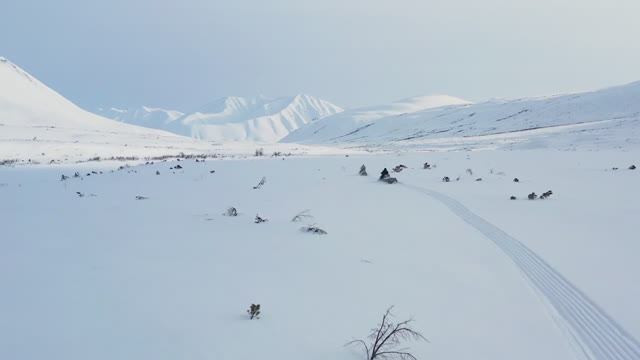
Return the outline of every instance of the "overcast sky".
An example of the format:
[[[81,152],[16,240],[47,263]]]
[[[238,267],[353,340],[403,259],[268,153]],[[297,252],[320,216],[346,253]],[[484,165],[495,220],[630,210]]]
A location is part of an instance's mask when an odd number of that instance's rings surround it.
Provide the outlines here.
[[[590,89],[640,80],[640,0],[313,0],[175,0],[3,0],[0,5],[0,55],[10,59],[71,100],[88,109],[100,106],[131,106],[140,104],[190,110],[213,99],[229,95],[282,95],[309,93],[348,107],[382,103],[411,96],[444,93],[476,101],[494,97],[520,97]]]

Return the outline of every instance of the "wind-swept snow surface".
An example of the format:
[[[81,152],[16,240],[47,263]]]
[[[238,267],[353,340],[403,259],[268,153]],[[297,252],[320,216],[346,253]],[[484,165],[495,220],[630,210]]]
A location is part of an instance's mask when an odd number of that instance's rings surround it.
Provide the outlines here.
[[[580,147],[598,148],[640,146],[640,81],[629,84],[591,92],[529,99],[505,100],[495,100],[474,104],[455,105],[367,119],[357,117],[358,111],[353,111],[321,120],[288,136],[284,141],[311,144],[336,144],[342,146],[361,146],[394,148],[439,149],[486,147],[552,148],[569,149]]]
[[[407,343],[418,359],[573,360],[637,359],[637,340],[640,335],[640,289],[636,216],[640,212],[639,171],[626,168],[639,160],[639,151],[555,151],[550,150],[417,153],[312,157],[167,162],[121,169],[62,166],[0,168],[0,218],[4,219],[0,241],[0,359],[84,360],[201,358],[205,359],[362,360],[357,348],[343,346],[348,341],[366,336],[388,306],[393,305],[399,319],[415,317],[415,325],[431,342]],[[395,174],[400,183],[391,186],[377,181],[377,173],[400,164],[408,166]],[[526,194],[552,189],[554,194],[546,200],[526,201]],[[261,319],[249,320],[246,311],[253,302],[261,305]],[[327,235],[314,235],[299,231],[306,224],[326,229]],[[306,210],[311,217],[292,223],[293,216]],[[223,216],[230,206],[237,208],[238,216]],[[365,164],[370,176],[358,176],[360,165]],[[256,214],[269,221],[254,224]],[[254,188],[263,177],[267,180],[258,189]],[[423,170],[426,161],[435,166]],[[72,178],[60,181],[62,173]]]
[[[217,100],[204,106],[196,112],[185,115],[175,111],[148,108],[124,110],[113,108],[109,110],[98,111],[107,117],[144,126],[166,130],[179,134],[205,140],[219,142],[247,141],[266,142],[276,142],[291,132],[313,121],[341,112],[341,108],[327,101],[308,95],[301,94],[292,97],[269,98],[264,96],[256,97],[228,97]]]
[[[81,109],[5,58],[0,58],[0,159],[23,159],[28,158],[37,161],[68,159],[85,159],[93,157],[167,155],[183,152],[202,152],[210,148],[207,144],[166,132],[121,123],[101,117]]]

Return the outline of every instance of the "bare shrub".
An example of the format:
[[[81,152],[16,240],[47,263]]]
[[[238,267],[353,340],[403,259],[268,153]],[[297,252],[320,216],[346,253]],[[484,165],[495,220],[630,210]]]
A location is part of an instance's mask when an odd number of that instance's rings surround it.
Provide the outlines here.
[[[422,334],[411,327],[412,319],[399,322],[393,322],[392,306],[386,311],[377,327],[372,329],[366,341],[361,339],[350,341],[347,345],[357,344],[361,345],[366,356],[366,360],[385,359],[416,360],[418,359],[410,352],[408,348],[402,345],[409,340],[423,340],[429,342]]]
[[[310,220],[314,218],[313,217],[310,213],[310,211],[311,210],[308,209],[304,210],[295,215],[291,220],[293,222],[300,222],[306,219],[306,220]]]
[[[360,167],[359,174],[361,176],[368,176],[368,173],[367,173],[365,165],[364,164]]]
[[[405,169],[408,168],[408,167],[402,164],[400,164],[393,168],[393,171],[396,172],[400,172]]]
[[[540,194],[540,199],[546,199],[550,197],[553,193],[551,190],[549,190],[545,192],[541,195]]]
[[[304,232],[320,235],[326,235],[327,233],[326,231],[314,225],[310,225],[308,226],[303,226],[300,230]]]
[[[229,216],[234,217],[238,215],[237,209],[234,207],[229,207],[223,215],[225,216]]]
[[[250,320],[257,319],[261,318],[260,317],[261,312],[260,308],[261,308],[260,304],[251,304],[249,309],[247,311],[250,317]]]
[[[263,176],[259,182],[256,186],[253,186],[253,189],[260,189],[266,182],[266,177]]]

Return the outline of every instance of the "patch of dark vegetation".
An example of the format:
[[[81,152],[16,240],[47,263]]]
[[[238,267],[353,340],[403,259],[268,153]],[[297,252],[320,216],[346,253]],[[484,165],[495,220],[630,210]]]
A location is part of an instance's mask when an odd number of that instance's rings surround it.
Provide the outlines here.
[[[318,235],[326,235],[327,233],[326,231],[314,225],[310,225],[306,226],[303,226],[300,230],[307,233],[310,233]]]
[[[247,311],[250,317],[250,320],[257,319],[261,318],[260,317],[261,312],[261,308],[260,304],[251,304],[249,309]]]

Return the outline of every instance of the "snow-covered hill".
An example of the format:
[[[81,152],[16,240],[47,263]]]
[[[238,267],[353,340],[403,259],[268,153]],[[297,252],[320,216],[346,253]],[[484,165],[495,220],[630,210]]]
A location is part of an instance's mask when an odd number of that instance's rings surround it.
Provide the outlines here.
[[[120,123],[88,112],[80,108],[5,58],[0,58],[0,159],[31,159],[35,161],[74,159],[84,159],[92,157],[167,155],[182,152],[202,152],[210,148],[207,144],[163,131]]]
[[[291,97],[268,98],[264,96],[252,97],[227,97],[216,100],[204,106],[195,112],[187,114],[176,111],[145,107],[125,110],[116,108],[106,109],[98,109],[98,113],[115,120],[153,128],[162,129],[178,134],[204,140],[219,142],[252,141],[261,142],[276,142],[291,132],[313,121],[341,112],[341,108],[327,101],[308,95],[301,94]]]
[[[96,113],[104,117],[126,123],[145,127],[162,129],[168,123],[176,120],[184,115],[182,112],[174,110],[169,110],[145,106],[141,106],[139,107],[123,109],[113,107],[109,108],[99,108]]]
[[[383,118],[413,113],[422,110],[455,105],[462,105],[471,104],[467,101],[455,97],[444,95],[433,95],[429,96],[415,97],[397,101],[387,105],[372,106],[350,110],[331,116],[324,118],[320,121],[315,122],[292,133],[283,139],[284,142],[330,142],[350,133],[356,129],[369,126],[378,120]]]
[[[570,147],[580,144],[601,143],[608,148],[631,144],[639,145],[640,125],[640,81],[629,84],[590,92],[546,97],[509,100],[495,100],[474,104],[461,104],[372,118],[358,117],[359,111],[352,111],[323,119],[286,137],[283,141],[313,144],[370,145],[400,147],[421,147],[440,146],[444,144],[466,146],[483,142],[495,145],[516,143],[528,147]]]

